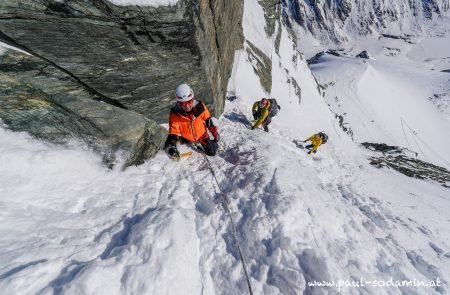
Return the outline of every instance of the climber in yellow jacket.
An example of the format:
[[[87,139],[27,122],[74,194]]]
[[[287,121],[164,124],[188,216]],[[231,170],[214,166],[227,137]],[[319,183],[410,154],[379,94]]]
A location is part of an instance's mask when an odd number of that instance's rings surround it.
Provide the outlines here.
[[[252,111],[253,117],[256,122],[251,126],[251,130],[252,129],[258,128],[261,124],[265,132],[269,132],[268,126],[271,122],[271,118],[275,116],[281,108],[277,103],[276,99],[272,98],[272,99],[263,98],[259,101],[257,101],[253,104]]]
[[[302,142],[312,141],[310,142],[313,143],[304,147],[309,150],[307,154],[316,153],[319,146],[327,142],[328,138],[328,137],[324,132],[320,132],[317,134],[315,134]]]

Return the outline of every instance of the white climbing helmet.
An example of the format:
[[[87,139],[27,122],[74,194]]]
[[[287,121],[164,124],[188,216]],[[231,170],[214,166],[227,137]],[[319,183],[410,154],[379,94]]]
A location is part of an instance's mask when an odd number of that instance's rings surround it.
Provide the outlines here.
[[[178,85],[176,89],[176,98],[178,102],[185,102],[193,99],[194,97],[194,93],[192,89],[186,84],[183,83],[183,84]]]

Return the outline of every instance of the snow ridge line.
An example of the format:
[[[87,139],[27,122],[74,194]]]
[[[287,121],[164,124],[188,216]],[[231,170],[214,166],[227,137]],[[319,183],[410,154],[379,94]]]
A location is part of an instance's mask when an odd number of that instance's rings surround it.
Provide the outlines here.
[[[242,253],[240,244],[238,239],[236,230],[232,216],[228,205],[229,203],[225,193],[221,189],[215,173],[209,160],[206,155],[203,155],[205,159],[208,164],[210,170],[219,190],[222,198],[222,203],[228,216],[229,216],[233,232],[233,235],[243,268],[246,279],[246,280],[250,295],[253,295],[253,293],[251,285],[246,266],[244,258]]]

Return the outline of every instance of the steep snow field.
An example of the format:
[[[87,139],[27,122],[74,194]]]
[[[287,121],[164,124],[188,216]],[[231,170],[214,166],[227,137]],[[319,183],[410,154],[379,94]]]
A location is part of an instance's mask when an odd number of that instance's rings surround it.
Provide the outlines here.
[[[338,57],[326,54],[310,67],[320,83],[325,87],[325,99],[335,113],[343,116],[346,128],[352,128],[354,140],[358,142],[382,142],[393,145],[405,147],[418,153],[423,160],[450,168],[450,139],[447,135],[450,129],[450,73],[440,71],[450,68],[450,38],[429,37],[415,40],[410,44],[402,40],[370,40],[356,47],[367,49],[373,58],[368,60],[353,57],[358,52],[354,48],[341,51],[342,56]]]
[[[362,148],[343,132],[328,105],[331,91],[347,94],[365,90],[364,95],[352,99],[365,99],[366,117],[358,117],[352,102],[348,102],[348,121],[353,113],[356,123],[369,125],[366,120],[375,118],[375,128],[351,124],[355,137],[384,140],[391,139],[380,131],[396,120],[378,114],[380,106],[369,104],[386,93],[386,84],[396,91],[392,79],[409,78],[417,91],[424,82],[417,71],[408,71],[402,66],[398,73],[384,60],[363,61],[350,58],[324,57],[313,72],[327,79],[336,75],[325,68],[325,64],[339,71],[344,82],[327,88],[325,98],[319,94],[315,80],[305,62],[295,48],[287,31],[283,27],[279,55],[271,49],[270,38],[260,38],[264,29],[264,18],[250,17],[261,12],[256,0],[245,2],[244,21],[246,38],[272,57],[273,86],[271,96],[279,100],[281,111],[270,126],[270,132],[249,129],[252,102],[266,96],[245,50],[237,52],[228,90],[230,97],[218,122],[224,149],[217,157],[209,158],[220,187],[216,184],[207,161],[198,151],[177,163],[170,161],[163,152],[140,166],[122,170],[120,160],[112,171],[104,167],[100,157],[78,143],[63,147],[42,143],[22,133],[12,133],[3,126],[0,130],[0,285],[3,294],[247,294],[248,290],[235,244],[229,219],[222,205],[221,191],[226,194],[255,294],[361,294],[445,294],[449,292],[450,272],[450,190],[434,183],[410,178],[389,169],[376,169],[368,164],[371,152]],[[441,120],[440,113],[414,96],[414,103],[403,101],[396,104],[401,110],[413,107],[411,112],[401,113],[407,124],[426,140],[430,120]],[[325,131],[331,138],[314,156],[307,155],[296,140],[302,140],[319,131]],[[315,281],[365,282],[361,287],[312,286]],[[390,281],[433,282],[438,286],[376,286]],[[428,120],[412,119],[416,108],[424,108]],[[442,157],[448,157],[448,152],[432,145],[433,150]],[[362,79],[351,83],[350,73],[361,73]],[[301,88],[301,96],[294,90],[293,78]],[[373,87],[365,79],[374,79],[381,87]],[[397,138],[398,130],[393,127],[391,138]],[[330,105],[335,112],[338,105]],[[442,128],[448,135],[449,127]]]

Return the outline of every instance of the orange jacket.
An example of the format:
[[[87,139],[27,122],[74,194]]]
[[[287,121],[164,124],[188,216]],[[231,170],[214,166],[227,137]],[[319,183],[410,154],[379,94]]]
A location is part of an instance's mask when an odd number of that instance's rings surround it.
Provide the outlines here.
[[[204,136],[207,131],[205,124],[205,121],[211,117],[210,113],[206,106],[200,101],[194,101],[193,115],[192,118],[188,117],[177,105],[171,109],[169,117],[169,135],[173,135],[180,136],[191,142],[197,141]]]

